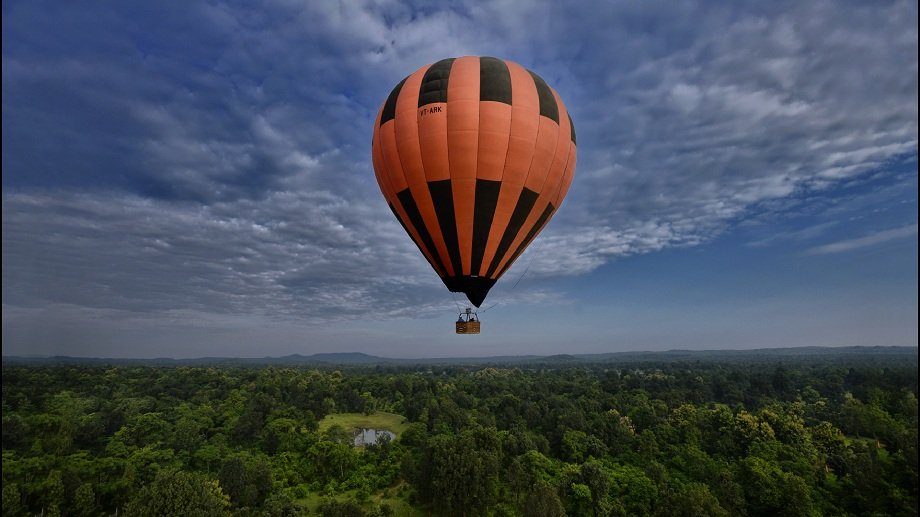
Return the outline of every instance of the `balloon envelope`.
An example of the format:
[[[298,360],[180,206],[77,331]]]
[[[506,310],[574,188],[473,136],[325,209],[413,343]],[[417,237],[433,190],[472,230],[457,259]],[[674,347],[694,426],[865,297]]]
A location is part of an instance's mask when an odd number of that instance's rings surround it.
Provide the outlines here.
[[[464,292],[474,306],[479,307],[494,284],[539,233],[559,207],[571,183],[576,163],[576,138],[573,123],[559,95],[537,75],[515,63],[491,57],[466,57],[445,59],[419,69],[397,84],[378,111],[372,142],[373,163],[378,184],[393,213],[451,292]]]

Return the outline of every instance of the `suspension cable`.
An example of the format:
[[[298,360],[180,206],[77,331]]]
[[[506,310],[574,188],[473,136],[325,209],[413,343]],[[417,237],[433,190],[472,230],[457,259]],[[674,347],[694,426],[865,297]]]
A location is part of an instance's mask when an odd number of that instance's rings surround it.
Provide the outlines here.
[[[542,242],[538,242],[530,251],[530,260],[527,266],[515,283],[512,286],[510,290],[509,288],[508,294],[514,291],[514,290],[524,277],[529,271],[533,263],[536,256],[535,250],[536,250]],[[501,303],[501,301],[498,301],[487,308],[479,312],[483,313],[493,308]]]
[[[456,307],[457,307],[458,312],[463,312],[462,309],[456,299],[456,296],[454,292],[450,291],[449,291],[451,298],[454,302]]]
[[[484,313],[494,307],[500,304],[499,303],[498,301],[487,308],[480,311],[476,311],[479,313]]]

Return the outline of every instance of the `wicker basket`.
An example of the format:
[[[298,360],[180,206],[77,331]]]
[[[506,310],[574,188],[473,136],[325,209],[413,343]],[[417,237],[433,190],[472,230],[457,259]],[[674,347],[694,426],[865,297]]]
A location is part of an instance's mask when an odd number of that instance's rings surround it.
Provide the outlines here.
[[[480,334],[480,321],[457,321],[456,324],[456,334]]]

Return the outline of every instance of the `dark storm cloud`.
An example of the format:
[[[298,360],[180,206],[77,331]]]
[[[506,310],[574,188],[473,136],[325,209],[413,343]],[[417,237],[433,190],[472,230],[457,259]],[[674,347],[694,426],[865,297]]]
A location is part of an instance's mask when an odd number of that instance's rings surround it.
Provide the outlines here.
[[[894,160],[917,155],[917,8],[915,3],[768,2],[722,5],[705,2],[628,2],[572,4],[503,1],[424,9],[395,2],[268,2],[261,4],[192,3],[175,6],[121,2],[100,9],[68,3],[6,2],[3,7],[3,294],[4,320],[47,307],[70,308],[76,318],[110,318],[112,313],[186,321],[231,315],[307,321],[439,311],[451,300],[381,200],[370,165],[369,140],[377,107],[398,80],[422,65],[445,56],[480,54],[507,57],[535,70],[560,92],[573,114],[579,137],[579,168],[567,202],[540,240],[531,272],[542,275],[584,274],[616,257],[705,242],[749,213],[787,209],[784,201],[883,170]]]

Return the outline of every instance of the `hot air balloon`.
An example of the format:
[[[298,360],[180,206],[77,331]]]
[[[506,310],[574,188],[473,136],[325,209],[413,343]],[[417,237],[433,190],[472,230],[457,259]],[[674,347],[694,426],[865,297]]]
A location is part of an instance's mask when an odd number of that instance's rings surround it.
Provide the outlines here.
[[[422,67],[398,83],[381,106],[373,128],[372,157],[376,178],[390,209],[450,291],[464,293],[478,309],[493,286],[544,227],[560,205],[572,181],[576,160],[576,136],[573,123],[559,95],[538,75],[513,62],[490,57],[469,56],[445,59]]]

